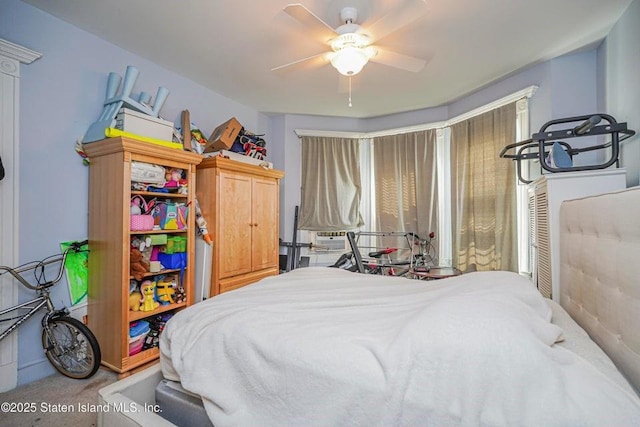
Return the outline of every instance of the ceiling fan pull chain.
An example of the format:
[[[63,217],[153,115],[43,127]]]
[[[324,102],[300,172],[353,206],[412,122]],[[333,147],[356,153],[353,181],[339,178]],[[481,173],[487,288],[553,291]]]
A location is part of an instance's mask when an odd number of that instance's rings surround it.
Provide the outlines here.
[[[348,106],[351,107],[352,107],[352,90],[351,81],[352,77],[350,76],[348,77],[349,81],[349,101]]]

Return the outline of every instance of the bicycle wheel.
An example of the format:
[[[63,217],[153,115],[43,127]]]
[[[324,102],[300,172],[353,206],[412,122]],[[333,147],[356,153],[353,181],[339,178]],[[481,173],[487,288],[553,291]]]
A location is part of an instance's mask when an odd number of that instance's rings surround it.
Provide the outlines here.
[[[49,319],[49,331],[43,329],[42,341],[46,356],[55,368],[64,375],[76,379],[90,378],[98,370],[101,360],[101,353],[97,340],[91,331],[82,322],[67,316]]]

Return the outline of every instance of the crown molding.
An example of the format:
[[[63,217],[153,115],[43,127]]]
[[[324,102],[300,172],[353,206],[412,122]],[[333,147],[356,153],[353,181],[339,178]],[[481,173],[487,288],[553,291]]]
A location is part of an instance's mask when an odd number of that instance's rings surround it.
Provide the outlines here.
[[[539,86],[533,85],[511,94],[475,109],[450,119],[446,123],[447,126],[467,120],[471,118],[514,102],[516,102],[522,99],[527,99],[533,97]]]
[[[364,133],[360,132],[311,130],[303,129],[295,129],[294,132],[299,138],[303,136],[320,136],[329,137],[358,138],[362,139],[406,133],[422,131],[432,129],[441,129],[470,118],[476,116],[519,100],[531,98],[539,87],[535,85],[528,87],[458,116],[449,119],[449,120],[399,128]]]
[[[13,59],[25,64],[29,64],[36,60],[42,56],[42,54],[38,52],[32,50],[10,42],[4,39],[0,39],[0,55]]]

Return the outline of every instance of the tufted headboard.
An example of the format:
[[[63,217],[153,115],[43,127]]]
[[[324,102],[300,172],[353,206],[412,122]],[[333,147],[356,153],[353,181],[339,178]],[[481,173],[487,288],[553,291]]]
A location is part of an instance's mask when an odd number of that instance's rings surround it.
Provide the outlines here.
[[[635,187],[627,190],[563,202],[560,212],[560,304],[608,355],[637,391],[640,391],[640,187]]]

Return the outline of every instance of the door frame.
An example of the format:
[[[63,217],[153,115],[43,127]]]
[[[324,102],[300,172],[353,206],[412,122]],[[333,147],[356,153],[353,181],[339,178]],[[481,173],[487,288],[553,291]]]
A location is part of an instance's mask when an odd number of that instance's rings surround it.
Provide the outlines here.
[[[18,264],[18,253],[19,235],[18,231],[19,205],[19,105],[20,64],[29,64],[39,58],[41,54],[0,38],[0,154],[5,170],[5,177],[0,183],[0,248],[0,265],[13,266]],[[11,390],[17,386],[18,361],[18,339],[16,331],[0,343],[0,392]],[[0,307],[8,307],[18,303],[18,285],[5,274],[0,279]]]

